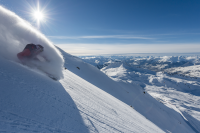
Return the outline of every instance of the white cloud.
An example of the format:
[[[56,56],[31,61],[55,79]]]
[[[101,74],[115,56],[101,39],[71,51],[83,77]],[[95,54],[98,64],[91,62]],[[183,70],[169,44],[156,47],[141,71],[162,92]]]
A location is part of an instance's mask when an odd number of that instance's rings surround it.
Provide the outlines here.
[[[200,44],[56,44],[56,45],[64,50],[69,53],[73,55],[88,55],[113,54],[117,54],[136,53],[184,53],[195,52],[199,52],[200,46]]]
[[[48,36],[49,38],[56,39],[140,39],[147,40],[156,39],[154,38],[144,37],[140,36],[126,35],[103,35],[101,36]]]

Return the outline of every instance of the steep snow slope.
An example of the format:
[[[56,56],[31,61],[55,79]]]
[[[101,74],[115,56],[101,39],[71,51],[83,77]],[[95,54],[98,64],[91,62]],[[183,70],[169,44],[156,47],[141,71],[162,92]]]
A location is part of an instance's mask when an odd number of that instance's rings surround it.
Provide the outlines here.
[[[109,132],[107,133],[114,132],[164,132],[156,126],[151,122],[132,108],[112,96],[86,81],[76,75],[75,75],[69,71],[65,72],[66,79],[61,81],[62,85],[66,88],[68,92],[75,102],[84,121],[90,132],[103,132],[101,133]]]
[[[30,69],[17,63],[0,58],[0,91],[1,89],[0,98],[0,132],[21,132],[19,133],[28,132],[58,132],[63,133],[74,132],[78,133],[79,132],[83,133],[90,132],[140,132],[154,132],[164,132],[132,108],[105,92],[78,76],[66,69],[64,73],[65,78],[59,82],[54,81],[35,70]],[[191,131],[188,127],[187,131]]]
[[[158,126],[166,132],[192,132],[191,128],[179,113],[178,113],[172,109],[165,106],[157,101],[148,94],[144,94],[141,86],[136,84],[128,84],[130,85],[124,84],[124,85],[117,83],[109,78],[95,67],[86,63],[85,63],[80,59],[76,57],[70,55],[66,53],[61,50],[62,53],[66,61],[65,63],[65,67],[72,72],[86,80],[96,86],[112,95],[123,102],[129,105],[132,105],[136,110]]]
[[[32,70],[20,64],[13,62],[0,58],[0,105],[0,132],[16,132],[21,133],[30,132],[61,132],[61,133],[73,131],[76,132],[89,132],[85,125],[74,101],[71,97],[66,91],[64,87],[58,82],[56,82],[46,76],[42,74],[37,72],[37,70]]]

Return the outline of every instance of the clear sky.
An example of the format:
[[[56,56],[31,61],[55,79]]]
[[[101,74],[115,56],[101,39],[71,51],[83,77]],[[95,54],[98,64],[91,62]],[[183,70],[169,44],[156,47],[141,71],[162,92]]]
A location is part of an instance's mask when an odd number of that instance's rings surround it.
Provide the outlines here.
[[[40,8],[46,16],[44,20],[40,22],[40,31],[44,34],[56,45],[62,48],[67,52],[74,55],[114,54],[129,53],[177,53],[196,52],[200,52],[200,0],[39,0]],[[33,20],[33,16],[30,14],[32,10],[37,8],[37,0],[0,0],[0,5],[1,5],[14,12],[21,17],[28,21],[33,25],[36,26],[36,22]]]

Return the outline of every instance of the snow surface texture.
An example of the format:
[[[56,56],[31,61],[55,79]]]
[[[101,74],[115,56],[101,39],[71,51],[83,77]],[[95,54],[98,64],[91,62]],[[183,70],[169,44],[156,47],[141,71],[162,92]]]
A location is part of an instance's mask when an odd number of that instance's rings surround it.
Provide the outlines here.
[[[158,101],[162,103],[180,113],[187,122],[194,128],[196,132],[200,132],[200,97],[200,74],[199,56],[178,56],[148,57],[133,57],[129,56],[127,57],[123,56],[116,57],[82,57],[84,61],[89,62],[95,66],[99,68],[98,66],[103,66],[102,71],[115,81],[119,83],[126,88],[130,94],[131,86],[140,86],[146,94],[148,92],[152,96]],[[130,104],[137,110],[137,109],[133,103]],[[102,64],[97,64],[94,62],[99,62]]]
[[[43,63],[31,62],[47,72],[53,75],[58,79],[64,78],[63,77],[63,73],[62,73],[64,61],[62,56],[61,54],[49,40],[42,34],[31,26],[29,23],[22,19],[14,13],[0,6],[0,35],[0,56],[13,61],[20,62],[17,57],[17,53],[21,52],[27,44],[32,43],[36,44],[40,44],[44,47],[44,51],[41,54],[46,57],[49,61],[50,62],[41,62]]]
[[[127,88],[120,87],[120,85],[112,80],[103,73],[93,66],[83,62],[81,59],[70,55],[62,51],[65,59],[65,67],[67,68],[64,72],[64,78],[58,82],[51,79],[43,74],[18,63],[0,58],[0,91],[0,132],[33,132],[59,132],[57,133],[80,132],[82,133],[87,132],[99,132],[103,133],[118,132],[153,132],[151,133],[160,132],[178,132],[185,133],[194,131],[181,116],[180,114],[160,103],[147,94],[143,94],[142,88],[137,86],[132,86],[133,89],[127,93]],[[128,103],[134,103],[131,108]]]
[[[194,132],[190,129],[192,128],[196,133],[197,131],[177,112],[170,108],[169,108],[157,101],[152,97],[148,94],[144,93],[144,87],[143,89],[140,85],[134,84],[122,84],[117,83],[109,78],[96,68],[95,67],[84,62],[80,59],[76,57],[70,55],[62,51],[61,51],[67,63],[65,63],[65,67],[72,72],[91,83],[101,89],[115,97],[125,103],[133,107],[133,108],[149,120],[155,124],[164,131],[167,132]]]
[[[23,133],[30,132],[28,133],[42,132],[49,133],[53,132],[60,133],[90,133],[88,132],[94,133],[101,132],[99,133],[124,132],[136,132],[140,133],[142,132],[159,133],[163,132],[162,130],[150,121],[126,104],[115,98],[111,95],[78,76],[68,70],[65,70],[64,75],[65,78],[57,82],[23,65],[0,58],[1,63],[0,66],[0,91],[1,89],[0,98],[0,132],[12,132]],[[187,125],[184,130],[192,132],[192,130]],[[71,68],[82,63],[72,64],[70,61]],[[95,78],[89,74],[88,77]],[[82,65],[78,67],[82,69]]]

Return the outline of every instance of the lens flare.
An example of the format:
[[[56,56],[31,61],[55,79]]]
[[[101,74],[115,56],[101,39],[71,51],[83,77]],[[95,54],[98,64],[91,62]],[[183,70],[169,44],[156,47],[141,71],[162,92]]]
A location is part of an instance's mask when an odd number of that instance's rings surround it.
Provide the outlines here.
[[[48,27],[48,23],[49,25],[50,19],[51,21],[53,17],[49,17],[53,14],[55,14],[51,11],[53,11],[52,8],[49,8],[49,2],[51,1],[45,1],[45,2],[41,0],[31,0],[33,1],[29,0],[31,1],[26,1],[26,8],[27,8],[25,12],[30,23],[34,26],[39,30],[46,30]]]
[[[33,15],[36,20],[38,21],[42,21],[44,18],[44,14],[40,11],[35,11]]]
[[[41,9],[40,4],[39,0],[38,0],[35,7],[33,6],[31,6],[31,10],[32,9],[30,13],[32,17],[34,23],[35,21],[37,25],[36,25],[39,30],[40,28],[41,23],[45,23],[46,21],[46,17],[47,19],[45,9],[46,8],[42,8]]]

